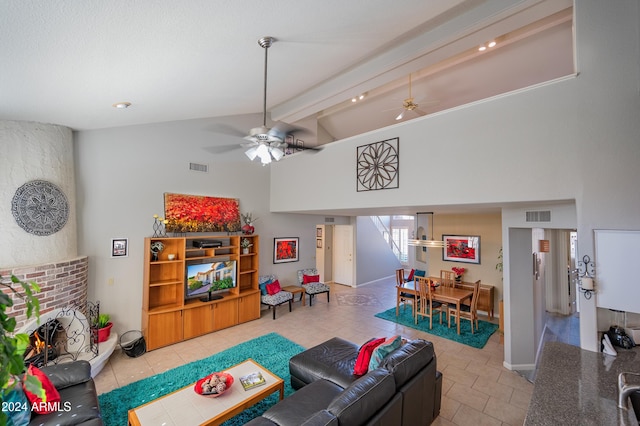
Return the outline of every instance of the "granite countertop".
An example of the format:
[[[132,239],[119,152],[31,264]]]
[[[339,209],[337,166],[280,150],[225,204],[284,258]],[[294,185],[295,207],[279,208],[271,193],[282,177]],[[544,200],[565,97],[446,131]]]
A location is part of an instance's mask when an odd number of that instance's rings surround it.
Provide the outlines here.
[[[544,347],[536,375],[533,393],[525,420],[525,425],[639,425],[630,403],[628,412],[617,408],[617,380],[619,372],[631,372],[640,373],[640,346],[627,350],[616,347],[619,356],[615,357],[601,353],[584,350],[578,347],[556,342],[547,342]]]

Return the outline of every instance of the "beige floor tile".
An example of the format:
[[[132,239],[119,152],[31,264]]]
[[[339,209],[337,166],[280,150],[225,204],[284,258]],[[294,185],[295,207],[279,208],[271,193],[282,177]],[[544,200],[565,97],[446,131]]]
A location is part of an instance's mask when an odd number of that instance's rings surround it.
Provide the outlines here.
[[[484,411],[492,416],[497,418],[506,424],[515,426],[523,424],[525,419],[526,411],[497,398],[491,397],[487,403]]]
[[[452,420],[454,424],[462,426],[467,426],[471,425],[476,426],[501,426],[502,422],[496,418],[463,404]]]
[[[477,390],[484,393],[493,398],[509,403],[513,393],[514,389],[510,386],[499,383],[492,379],[487,377],[480,376],[473,385],[473,389]]]
[[[455,400],[466,406],[468,406],[478,411],[482,412],[484,409],[489,398],[489,396],[479,391],[473,389],[466,385],[455,383],[447,393],[447,397]]]

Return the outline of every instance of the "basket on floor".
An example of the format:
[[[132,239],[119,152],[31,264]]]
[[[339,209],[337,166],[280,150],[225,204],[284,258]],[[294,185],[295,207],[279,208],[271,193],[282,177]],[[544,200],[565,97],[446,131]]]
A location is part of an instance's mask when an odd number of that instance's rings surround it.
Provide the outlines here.
[[[120,340],[120,345],[124,352],[130,357],[137,357],[143,355],[146,351],[146,343],[142,334],[140,330],[133,330],[125,332],[121,337]]]

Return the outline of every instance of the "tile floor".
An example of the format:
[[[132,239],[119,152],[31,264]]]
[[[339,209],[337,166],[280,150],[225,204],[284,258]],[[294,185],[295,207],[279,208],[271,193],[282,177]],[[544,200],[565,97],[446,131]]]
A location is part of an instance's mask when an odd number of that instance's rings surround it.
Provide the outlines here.
[[[443,391],[441,413],[433,425],[522,425],[534,386],[518,374],[503,368],[503,350],[498,333],[494,334],[483,349],[476,349],[377,318],[372,315],[395,305],[395,278],[380,282],[355,289],[340,285],[332,285],[331,302],[327,304],[326,295],[316,296],[313,307],[303,305],[296,300],[290,313],[285,305],[278,308],[276,321],[272,320],[271,312],[264,308],[260,319],[163,348],[148,352],[137,358],[130,358],[120,350],[116,350],[103,370],[96,378],[98,392],[103,393],[132,382],[207,356],[242,342],[269,332],[275,332],[305,347],[310,347],[336,336],[361,344],[373,336],[387,336],[398,334],[412,338],[422,338],[433,342],[436,349],[438,368],[443,374]]]

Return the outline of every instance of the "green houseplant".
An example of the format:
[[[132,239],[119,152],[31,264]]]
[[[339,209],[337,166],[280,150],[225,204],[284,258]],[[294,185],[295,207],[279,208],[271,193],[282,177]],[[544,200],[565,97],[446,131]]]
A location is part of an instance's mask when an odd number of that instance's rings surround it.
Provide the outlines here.
[[[253,246],[252,242],[247,238],[242,238],[240,242],[240,245],[243,251],[243,254],[248,254],[249,250],[250,247]]]
[[[98,343],[103,342],[109,339],[111,329],[113,324],[110,320],[110,315],[105,313],[100,313],[97,320],[98,336]]]
[[[15,318],[6,315],[6,309],[14,305],[12,298],[4,292],[0,292],[0,363],[1,367],[0,372],[0,405],[14,388],[22,382],[26,370],[23,355],[29,343],[29,336],[24,333],[14,333],[16,322]],[[33,294],[41,290],[35,282],[25,282],[12,275],[9,281],[0,276],[0,286],[10,290],[14,297],[19,297],[24,300],[26,308],[26,317],[30,318],[35,315],[39,321],[39,299]],[[27,390],[45,399],[45,393],[39,381],[34,376],[26,376],[24,382]],[[4,412],[0,412],[0,424],[7,424],[7,416]],[[20,285],[22,289],[22,293],[13,286]]]

